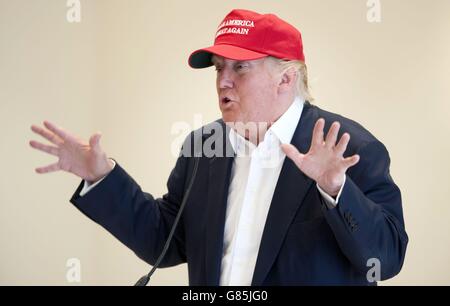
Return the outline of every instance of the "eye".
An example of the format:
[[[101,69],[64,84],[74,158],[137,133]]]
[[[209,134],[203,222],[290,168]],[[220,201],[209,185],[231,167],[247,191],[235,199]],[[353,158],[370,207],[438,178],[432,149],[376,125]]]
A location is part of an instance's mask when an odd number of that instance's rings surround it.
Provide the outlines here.
[[[236,64],[235,68],[237,71],[241,71],[247,68],[248,68],[248,64],[244,63],[239,63],[237,64]]]
[[[215,66],[215,70],[218,72],[219,72],[223,69],[219,66]]]

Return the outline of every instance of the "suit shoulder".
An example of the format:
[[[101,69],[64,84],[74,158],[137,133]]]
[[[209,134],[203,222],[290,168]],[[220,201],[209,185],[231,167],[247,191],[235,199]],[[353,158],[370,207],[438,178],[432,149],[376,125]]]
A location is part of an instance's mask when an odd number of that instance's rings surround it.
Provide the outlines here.
[[[357,143],[362,146],[369,143],[374,142],[380,142],[375,136],[359,123],[353,120],[343,116],[339,114],[334,113],[324,110],[317,106],[311,104],[311,106],[317,113],[319,118],[325,119],[325,130],[327,131],[333,122],[338,121],[341,126],[341,133],[348,132],[350,135],[353,143]]]
[[[193,156],[197,156],[202,152],[205,142],[210,138],[212,139],[209,141],[220,141],[221,143],[225,142],[227,131],[227,127],[225,123],[222,119],[218,119],[190,132],[186,137],[183,143],[182,148],[182,155],[188,157]]]

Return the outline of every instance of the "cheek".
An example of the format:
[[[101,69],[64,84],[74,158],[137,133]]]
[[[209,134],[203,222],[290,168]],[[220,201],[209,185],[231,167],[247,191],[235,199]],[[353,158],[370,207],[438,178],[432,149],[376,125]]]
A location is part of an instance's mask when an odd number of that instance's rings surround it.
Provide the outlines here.
[[[244,115],[244,121],[264,121],[269,113],[271,113],[271,109],[273,106],[273,102],[276,98],[274,94],[274,88],[269,86],[272,84],[266,83],[256,83],[255,86],[249,86],[240,96],[242,102],[240,105],[240,112],[243,117]]]
[[[264,97],[268,95],[272,96],[275,91],[275,84],[273,80],[265,76],[263,77],[255,77],[253,76],[242,80],[241,84],[240,89],[242,96],[251,97]]]
[[[275,99],[276,97],[277,90],[275,85],[273,81],[271,80],[265,79],[261,79],[253,83],[249,88],[248,95],[252,96],[253,103],[261,105],[263,105],[267,104]]]

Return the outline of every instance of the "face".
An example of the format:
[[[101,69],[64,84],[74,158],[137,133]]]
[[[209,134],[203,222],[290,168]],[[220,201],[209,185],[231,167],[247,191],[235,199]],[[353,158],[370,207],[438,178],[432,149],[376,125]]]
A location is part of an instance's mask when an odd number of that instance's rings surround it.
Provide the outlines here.
[[[250,122],[271,122],[275,113],[277,95],[278,93],[278,84],[273,72],[273,63],[266,58],[248,61],[240,61],[232,60],[217,56],[213,56],[212,60],[217,72],[217,79],[216,84],[222,117],[225,122],[242,123],[246,124]]]

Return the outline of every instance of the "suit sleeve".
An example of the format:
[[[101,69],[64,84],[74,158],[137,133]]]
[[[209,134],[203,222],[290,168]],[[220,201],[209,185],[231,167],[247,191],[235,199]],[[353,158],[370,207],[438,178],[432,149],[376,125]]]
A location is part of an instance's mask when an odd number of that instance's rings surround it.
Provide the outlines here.
[[[342,251],[353,265],[362,273],[366,274],[369,269],[368,260],[373,258],[379,260],[380,264],[381,280],[390,278],[399,273],[403,264],[408,240],[404,225],[401,195],[400,191],[392,179],[389,172],[390,160],[388,152],[382,143],[375,141],[365,145],[359,150],[360,162],[348,171],[345,184],[337,207],[331,210],[323,209],[325,217],[333,232]]]
[[[92,190],[81,198],[79,194],[83,186],[83,181],[70,200],[79,210],[95,222],[98,223],[149,264],[154,265],[162,250],[179,209],[183,197],[188,161],[186,157],[179,157],[175,167],[172,171],[167,183],[168,193],[161,198],[156,199],[150,194],[143,192],[138,184],[128,174],[118,163],[110,174]],[[184,243],[183,218],[181,218],[169,249],[160,266],[164,267],[171,266],[186,262]]]

